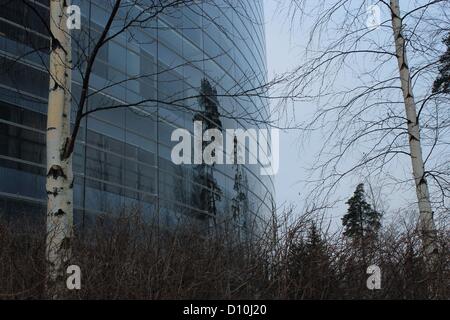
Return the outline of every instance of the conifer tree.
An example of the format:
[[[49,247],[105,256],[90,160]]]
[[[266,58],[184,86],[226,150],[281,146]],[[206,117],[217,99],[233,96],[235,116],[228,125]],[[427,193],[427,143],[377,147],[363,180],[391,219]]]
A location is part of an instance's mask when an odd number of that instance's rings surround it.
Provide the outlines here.
[[[450,92],[450,31],[448,35],[444,42],[447,47],[446,51],[441,57],[439,61],[439,74],[433,85],[433,92],[435,93],[441,91],[444,93],[449,94]]]
[[[381,226],[380,222],[382,215],[372,208],[372,207],[366,200],[364,188],[364,184],[360,183],[357,187],[353,195],[346,203],[348,206],[347,214],[342,219],[343,226],[345,227],[344,235],[352,239],[362,239],[373,238]]]
[[[290,247],[288,261],[288,271],[289,277],[292,282],[292,287],[289,294],[291,299],[298,299],[302,298],[311,299],[324,299],[330,294],[335,283],[334,274],[331,264],[331,258],[329,254],[326,241],[323,237],[321,231],[318,227],[315,222],[312,222],[308,229],[306,234],[302,235],[293,241]]]

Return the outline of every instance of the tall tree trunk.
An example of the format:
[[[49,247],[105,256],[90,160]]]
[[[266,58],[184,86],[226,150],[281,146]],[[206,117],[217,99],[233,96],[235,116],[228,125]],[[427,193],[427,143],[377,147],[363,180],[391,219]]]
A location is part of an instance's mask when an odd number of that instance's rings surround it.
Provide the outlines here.
[[[435,227],[428,186],[425,176],[424,164],[421,145],[419,121],[415,102],[412,90],[412,84],[410,70],[407,60],[405,40],[403,34],[403,22],[401,18],[399,4],[399,0],[390,0],[390,4],[392,13],[392,24],[401,83],[408,125],[408,130],[410,153],[418,203],[419,211],[420,215],[419,220],[419,225],[422,236],[425,255],[427,259],[431,259],[436,252],[435,235]]]
[[[66,143],[70,136],[71,72],[71,44],[69,32],[67,25],[67,8],[70,4],[68,0],[51,0],[50,5],[50,30],[52,34],[50,61],[50,84],[48,104],[47,127],[47,175],[46,188],[48,197],[47,208],[47,230],[46,249],[47,271],[47,293],[50,298],[63,298],[65,290],[65,269],[71,255],[71,241],[73,233],[73,184],[72,157],[63,158]]]

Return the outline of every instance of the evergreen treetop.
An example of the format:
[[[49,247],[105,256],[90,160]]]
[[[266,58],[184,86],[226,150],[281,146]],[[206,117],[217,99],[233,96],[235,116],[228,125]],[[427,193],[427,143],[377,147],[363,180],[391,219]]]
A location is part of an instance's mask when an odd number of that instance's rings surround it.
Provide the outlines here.
[[[347,212],[342,219],[343,226],[345,227],[344,234],[346,236],[353,239],[360,239],[375,236],[381,226],[380,222],[382,215],[372,208],[372,207],[366,200],[364,186],[361,182],[357,187],[353,195],[346,203],[348,206]]]

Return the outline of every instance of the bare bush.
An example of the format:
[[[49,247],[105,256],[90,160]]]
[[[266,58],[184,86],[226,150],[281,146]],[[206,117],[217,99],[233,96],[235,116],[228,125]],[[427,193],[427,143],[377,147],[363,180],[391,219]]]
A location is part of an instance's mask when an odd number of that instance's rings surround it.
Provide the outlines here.
[[[338,233],[325,232],[306,214],[290,222],[286,219],[280,219],[259,238],[248,241],[240,241],[228,232],[220,232],[208,235],[195,224],[185,223],[177,227],[165,228],[158,226],[157,222],[145,220],[137,209],[125,209],[115,215],[98,216],[94,226],[83,232],[74,242],[72,263],[80,266],[82,271],[82,289],[68,292],[67,298],[74,299],[356,299],[421,299],[425,298],[450,299],[450,278],[449,233],[441,232],[439,236],[442,254],[432,271],[425,268],[422,256],[419,234],[416,229],[405,227],[388,227],[380,231],[378,238],[366,246],[363,255],[360,248]],[[33,222],[17,225],[3,219],[0,224],[0,299],[45,299],[45,246],[42,235],[45,231],[44,225]],[[382,271],[382,289],[373,291],[366,288],[366,268],[372,264],[378,265]],[[277,235],[275,243],[266,239],[273,239],[274,230]]]

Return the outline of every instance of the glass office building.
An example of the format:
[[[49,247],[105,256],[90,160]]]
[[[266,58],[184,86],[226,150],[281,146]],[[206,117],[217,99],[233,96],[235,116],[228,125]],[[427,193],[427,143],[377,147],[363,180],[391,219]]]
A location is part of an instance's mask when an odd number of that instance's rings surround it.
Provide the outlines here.
[[[258,86],[266,80],[265,44],[262,1],[217,0],[206,1],[171,9],[143,24],[135,25],[103,45],[94,66],[87,105],[88,110],[116,105],[131,106],[96,112],[84,118],[73,160],[75,179],[75,220],[77,224],[89,223],[97,215],[130,206],[137,207],[148,217],[157,217],[161,224],[171,226],[184,217],[191,217],[210,226],[227,220],[245,228],[266,221],[274,206],[272,177],[260,175],[260,165],[175,165],[171,160],[171,151],[176,142],[171,142],[171,133],[178,127],[192,131],[194,119],[200,119],[220,130],[227,128],[248,128],[251,124],[244,118],[265,119],[269,116],[267,101],[260,97],[233,96],[233,92],[244,91]],[[48,21],[50,0],[28,1],[27,6],[20,1],[0,0],[0,213],[10,215],[19,212],[38,214],[45,211],[46,200],[45,181],[45,143],[46,113],[49,83],[48,68],[49,35],[42,21]],[[80,6],[82,17],[81,30],[72,30],[74,65],[83,71],[83,57],[91,51],[103,28],[111,11],[110,1],[71,1]],[[142,8],[136,5],[120,11],[112,30],[117,30],[130,15],[138,15]],[[72,86],[74,106],[80,94],[82,74],[75,67]],[[202,100],[204,92],[215,97]],[[178,100],[176,105],[163,102]]]

